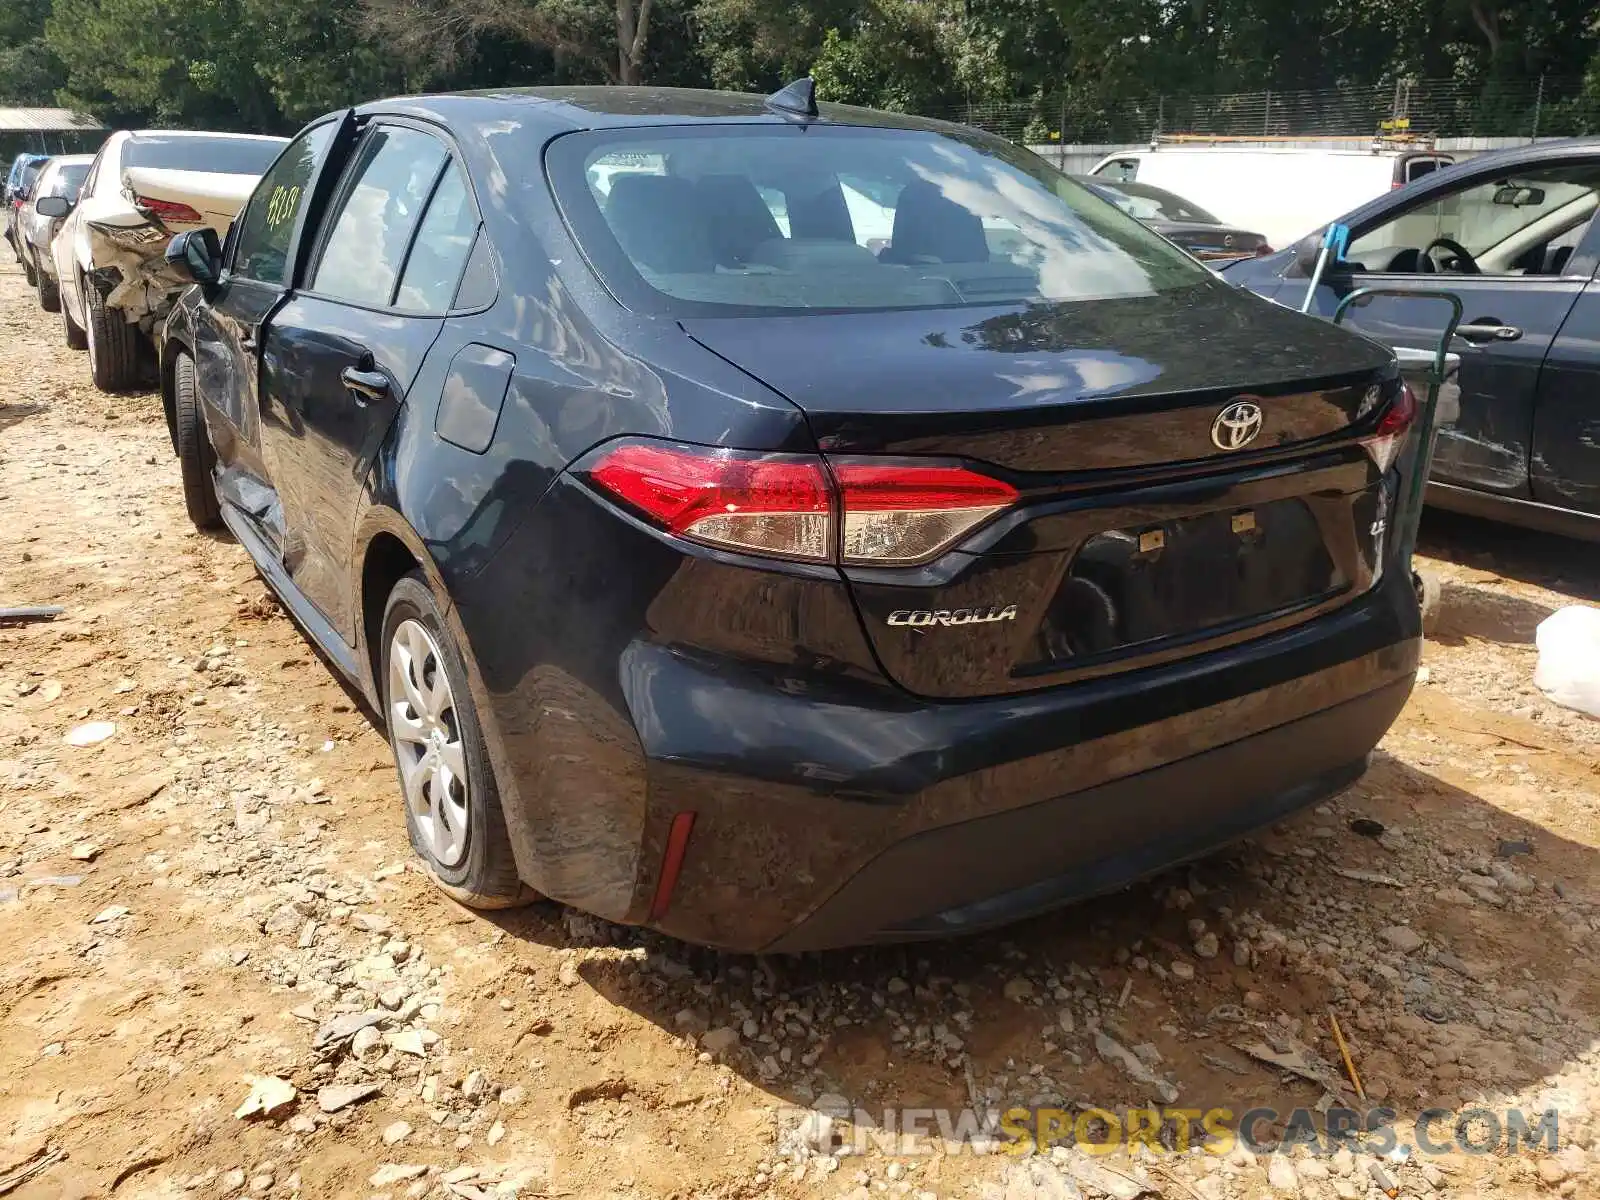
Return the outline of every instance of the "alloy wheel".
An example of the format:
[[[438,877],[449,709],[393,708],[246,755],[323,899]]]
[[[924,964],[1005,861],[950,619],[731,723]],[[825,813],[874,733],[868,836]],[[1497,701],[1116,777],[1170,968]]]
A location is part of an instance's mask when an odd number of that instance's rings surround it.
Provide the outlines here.
[[[407,618],[394,629],[389,650],[388,724],[407,804],[428,855],[442,868],[456,867],[467,857],[469,782],[455,701],[439,646],[423,623]]]

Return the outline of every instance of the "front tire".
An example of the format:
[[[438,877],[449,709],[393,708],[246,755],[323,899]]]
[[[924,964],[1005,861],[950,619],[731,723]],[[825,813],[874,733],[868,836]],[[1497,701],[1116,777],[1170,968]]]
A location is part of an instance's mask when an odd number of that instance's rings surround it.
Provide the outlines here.
[[[187,514],[197,530],[206,531],[218,528],[222,523],[214,479],[215,453],[208,436],[197,391],[194,361],[186,354],[180,354],[174,365],[174,431]]]
[[[385,719],[404,797],[408,835],[437,886],[458,903],[481,910],[512,907],[538,898],[518,876],[494,778],[459,651],[430,588],[418,572],[402,577],[389,596],[383,620],[381,679]]]
[[[37,292],[40,308],[46,312],[56,312],[60,310],[61,300],[59,282],[44,271],[38,257],[37,250],[34,254],[34,270],[37,280]]]
[[[29,256],[20,250],[15,250],[18,260],[22,267],[25,279],[29,286],[35,286],[37,282],[37,274]]]
[[[129,390],[139,382],[138,331],[116,310],[109,307],[99,289],[87,280],[82,287],[92,376],[96,387],[106,392]]]

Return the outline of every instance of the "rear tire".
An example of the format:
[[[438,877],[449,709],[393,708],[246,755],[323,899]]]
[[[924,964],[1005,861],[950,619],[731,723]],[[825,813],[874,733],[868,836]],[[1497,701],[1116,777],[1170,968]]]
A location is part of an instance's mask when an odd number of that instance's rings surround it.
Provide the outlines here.
[[[468,685],[463,661],[430,588],[418,571],[401,578],[389,596],[382,625],[382,654],[380,678],[386,724],[399,775],[409,837],[436,885],[457,902],[475,909],[502,909],[534,901],[539,895],[522,883],[517,871],[495,781]],[[454,774],[450,764],[464,767],[464,779]]]
[[[139,382],[139,332],[116,310],[108,306],[100,290],[89,281],[84,281],[83,296],[92,377],[96,387],[105,392],[115,392],[130,389]]]
[[[174,429],[187,514],[196,528],[203,531],[217,529],[222,523],[214,479],[215,451],[210,442],[197,392],[194,362],[187,354],[179,354],[174,367]]]
[[[46,312],[56,312],[60,310],[61,300],[59,282],[45,273],[39,262],[37,251],[34,251],[34,269],[37,280],[38,299],[41,309]]]

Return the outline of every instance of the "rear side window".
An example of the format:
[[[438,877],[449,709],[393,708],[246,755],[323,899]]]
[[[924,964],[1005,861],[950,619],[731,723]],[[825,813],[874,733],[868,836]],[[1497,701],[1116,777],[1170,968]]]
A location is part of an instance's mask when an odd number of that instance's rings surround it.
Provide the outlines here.
[[[271,285],[284,284],[287,259],[299,216],[319,163],[325,156],[337,126],[330,121],[307,131],[289,145],[255,188],[244,216],[235,224],[229,235],[235,239],[234,273]]]
[[[431,198],[408,256],[395,301],[396,308],[415,312],[443,312],[449,308],[471,249],[478,222],[476,210],[460,166],[451,161]]]
[[[123,167],[128,168],[140,167],[207,172],[258,175],[265,171],[277,156],[284,144],[276,139],[191,136],[180,137],[153,135],[141,135],[129,139],[123,151]]]
[[[571,134],[557,139],[546,155],[550,179],[587,259],[623,303],[678,315],[895,309],[1139,296],[1207,282],[1207,271],[1110,203],[1028,153],[994,138],[914,129],[728,125]]]
[[[389,305],[412,233],[448,155],[441,141],[425,133],[400,126],[381,126],[369,132],[352,165],[338,210],[334,213],[310,287],[312,291],[335,298],[373,306]]]

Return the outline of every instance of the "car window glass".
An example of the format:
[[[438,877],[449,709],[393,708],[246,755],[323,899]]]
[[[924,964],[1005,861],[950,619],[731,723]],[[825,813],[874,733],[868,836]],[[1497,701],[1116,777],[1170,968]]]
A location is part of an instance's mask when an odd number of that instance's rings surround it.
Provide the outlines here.
[[[1559,164],[1474,180],[1409,208],[1351,241],[1346,257],[1367,271],[1410,274],[1455,273],[1512,274],[1543,273],[1541,252],[1588,225],[1600,198],[1600,166],[1593,164]],[[1463,263],[1456,247],[1466,250],[1471,262]]]
[[[679,128],[579,134],[557,139],[545,157],[552,181],[589,261],[617,294],[632,292],[643,303],[677,312],[684,303],[746,313],[758,310],[866,310],[1012,302],[1048,302],[1145,295],[1206,282],[1208,274],[1166,242],[1095,193],[1022,150],[983,135],[957,136],[917,130],[833,129],[803,135],[787,127],[761,127],[711,133]]]
[[[243,217],[233,225],[233,273],[264,283],[283,286],[290,247],[300,211],[310,188],[316,167],[325,155],[337,127],[331,121],[309,130],[292,142],[257,185]]]
[[[480,227],[452,305],[456,309],[477,309],[486,307],[494,301],[498,288],[492,248],[484,231]]]
[[[1209,212],[1173,193],[1150,185],[1127,181],[1115,186],[1102,184],[1094,188],[1121,208],[1142,221],[1160,221],[1217,224],[1219,220]]]
[[[276,138],[185,135],[142,135],[128,140],[123,156],[123,166],[129,168],[143,167],[216,173],[258,175],[265,171],[282,149],[283,143]]]
[[[388,305],[410,236],[448,151],[438,139],[414,129],[389,126],[370,131],[351,169],[351,182],[331,226],[310,289],[331,297],[372,305]]]
[[[396,306],[403,310],[422,312],[444,312],[449,306],[469,254],[479,219],[459,164],[451,163],[429,202],[408,256],[396,299]]]
[[[77,200],[78,194],[83,188],[83,181],[90,172],[90,165],[86,163],[74,163],[68,166],[61,166],[61,194]]]

